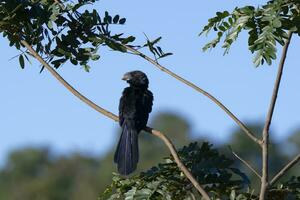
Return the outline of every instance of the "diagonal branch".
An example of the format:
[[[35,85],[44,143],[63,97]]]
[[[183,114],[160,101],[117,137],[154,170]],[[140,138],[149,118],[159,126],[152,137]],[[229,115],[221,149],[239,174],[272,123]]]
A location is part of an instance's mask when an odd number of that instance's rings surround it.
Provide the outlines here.
[[[82,101],[97,111],[111,119],[117,122],[120,119],[116,115],[102,108],[90,100],[79,92],[74,88],[65,80],[37,53],[26,41],[22,40],[21,42],[36,59],[65,87],[72,93]],[[174,146],[170,139],[164,134],[161,132],[148,127],[147,128],[146,126],[145,131],[159,138],[163,141],[170,151],[175,161],[180,169],[186,176],[191,182],[197,190],[198,190],[205,200],[210,200],[210,198],[206,192],[193,176],[186,166],[184,165],[180,159]]]
[[[259,200],[264,200],[266,195],[266,191],[268,186],[268,155],[269,135],[269,131],[276,103],[278,93],[281,81],[281,79],[285,62],[289,46],[292,36],[293,32],[289,31],[287,40],[286,41],[282,51],[282,54],[278,69],[276,80],[274,85],[273,92],[271,100],[270,105],[266,119],[265,125],[263,131],[262,135],[263,133],[262,156],[262,172],[261,185],[260,196]]]
[[[197,190],[198,190],[205,200],[210,200],[210,198],[206,192],[193,176],[189,170],[182,162],[179,157],[173,144],[168,137],[161,132],[148,127],[146,127],[145,131],[154,135],[161,139],[169,149],[174,159],[178,166],[185,175],[191,182]]]
[[[274,111],[277,99],[277,97],[281,81],[281,79],[285,62],[287,55],[287,53],[292,36],[292,32],[288,32],[288,37],[283,48],[281,59],[279,64],[279,68],[277,74],[276,80],[274,86],[272,97],[270,104],[270,105],[266,119],[266,120],[263,132],[267,134],[269,133],[269,129],[271,124],[272,118]],[[264,143],[267,141],[263,141]]]
[[[258,171],[254,169],[247,161],[243,159],[235,152],[234,152],[232,148],[230,146],[230,149],[233,155],[238,159],[250,169],[259,179],[261,179],[261,175],[257,172]]]
[[[300,161],[300,153],[292,160],[278,172],[271,181],[269,185],[271,186],[272,185],[278,181],[282,176],[286,174],[286,172],[290,169]]]
[[[161,65],[153,59],[149,57],[141,52],[131,47],[124,44],[118,42],[111,38],[103,36],[107,39],[116,43],[117,43],[122,46],[135,55],[137,55],[149,62],[162,71],[168,74],[176,79],[181,82],[187,85],[207,97],[229,115],[240,127],[254,142],[260,145],[261,145],[262,141],[255,137],[255,135],[248,129],[244,123],[240,120],[224,105],[217,99],[212,95],[206,91],[180,76],[166,68]]]

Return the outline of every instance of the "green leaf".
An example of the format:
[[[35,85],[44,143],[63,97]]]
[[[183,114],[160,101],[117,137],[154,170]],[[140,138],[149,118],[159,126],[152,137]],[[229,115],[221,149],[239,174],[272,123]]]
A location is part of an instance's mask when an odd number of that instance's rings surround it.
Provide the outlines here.
[[[52,21],[48,21],[47,26],[49,29],[53,29],[53,26]]]
[[[226,31],[226,28],[223,26],[219,26],[219,28],[218,26],[219,30],[224,31]]]
[[[120,44],[116,43],[118,42],[112,42],[114,41],[107,40],[106,43],[106,45],[112,49],[113,50],[119,51],[125,53],[123,52],[127,52],[127,49]]]
[[[88,66],[90,65],[84,64],[83,67],[86,72],[90,72],[90,68],[92,67]]]
[[[223,26],[227,29],[231,28],[230,27],[230,26],[227,22],[223,22]]]
[[[262,53],[260,49],[256,54],[256,55],[253,60],[254,65],[257,67],[261,64],[262,64],[263,60],[262,62],[263,58]]]
[[[117,15],[113,18],[113,22],[114,24],[118,23],[118,22],[120,18],[120,17],[121,16]]]
[[[159,42],[162,38],[163,37],[159,37],[150,43],[153,45]]]
[[[126,20],[125,18],[122,18],[119,20],[119,24],[125,24]]]
[[[233,18],[229,17],[231,18],[228,18],[228,23],[229,21],[230,25],[233,25]]]
[[[280,18],[279,20],[278,18],[274,20],[273,23],[274,28],[279,28],[283,25],[282,24],[280,20]]]
[[[270,65],[272,64],[272,61],[269,55],[265,54],[264,53],[263,57],[269,66]]]
[[[93,55],[92,54],[91,59],[95,61],[100,59],[100,55],[95,55],[97,54]]]
[[[106,23],[111,24],[112,22],[112,18],[106,10],[105,12],[104,23]]]
[[[39,73],[42,73],[45,67],[46,66],[42,66]]]
[[[66,62],[68,60],[65,58],[60,58],[62,59],[58,59],[51,62],[51,64],[55,65],[54,66],[54,68],[59,68],[62,64]]]
[[[23,55],[20,55],[19,58],[19,63],[21,68],[24,69],[25,66],[24,59]]]
[[[162,54],[159,58],[159,59],[169,56],[173,55],[173,53],[166,53]]]
[[[134,36],[130,36],[128,37],[123,40],[122,39],[122,44],[127,44],[134,41],[135,39],[135,37]]]
[[[72,58],[70,58],[70,62],[74,65],[78,65],[78,61],[76,59]]]

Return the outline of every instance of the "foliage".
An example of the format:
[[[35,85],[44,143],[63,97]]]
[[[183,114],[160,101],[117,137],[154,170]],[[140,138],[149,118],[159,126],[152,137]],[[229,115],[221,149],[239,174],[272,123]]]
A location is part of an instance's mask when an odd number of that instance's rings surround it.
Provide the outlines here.
[[[126,20],[118,15],[112,16],[106,11],[102,17],[96,10],[84,10],[84,6],[88,4],[92,4],[97,0],[79,0],[76,2],[68,2],[63,5],[58,4],[53,0],[2,0],[0,4],[0,31],[10,42],[10,46],[14,46],[21,51],[19,58],[20,65],[23,69],[25,65],[24,56],[29,62],[27,54],[31,54],[23,49],[21,41],[24,40],[34,47],[35,51],[44,58],[47,62],[51,62],[55,68],[58,68],[69,60],[73,65],[81,65],[87,72],[91,68],[87,63],[91,60],[98,60],[100,57],[98,51],[101,46],[106,46],[113,50],[121,52],[127,52],[127,49],[122,45],[128,45],[135,41],[135,36],[129,36],[125,37],[123,33],[113,34],[110,28],[113,25],[121,25],[125,24]],[[157,43],[161,38],[152,41],[148,40],[146,44],[138,48],[148,47],[151,52],[160,59],[172,54],[164,53]]]
[[[296,177],[294,176],[289,179],[289,180],[269,189],[268,198],[272,200],[293,200],[300,199],[300,176]]]
[[[248,32],[248,45],[251,52],[256,54],[254,58],[255,67],[265,63],[271,65],[272,61],[276,59],[276,53],[277,51],[276,44],[284,45],[287,35],[286,31],[291,31],[300,34],[300,17],[299,12],[300,0],[270,0],[265,5],[254,8],[254,6],[248,6],[236,8],[230,13],[227,11],[221,12],[217,12],[215,17],[208,20],[208,24],[204,27],[200,35],[204,33],[209,33],[212,29],[217,33],[217,37],[213,40],[206,44],[203,48],[204,51],[215,47],[221,42],[221,38],[224,37],[223,45],[222,46],[225,50],[224,54],[228,53],[231,46],[243,30]]]
[[[114,173],[113,182],[107,189],[101,198],[116,199],[190,199],[191,195],[195,195],[191,183],[179,169],[174,161],[172,157],[167,157],[164,162],[137,176],[129,178],[123,178]],[[250,183],[246,175],[238,169],[233,167],[233,161],[219,154],[217,150],[211,148],[211,145],[207,143],[200,145],[196,142],[182,148],[178,152],[181,159],[190,170],[199,183],[205,186],[206,191],[208,191],[216,198],[222,198],[231,194],[232,190],[241,190]]]

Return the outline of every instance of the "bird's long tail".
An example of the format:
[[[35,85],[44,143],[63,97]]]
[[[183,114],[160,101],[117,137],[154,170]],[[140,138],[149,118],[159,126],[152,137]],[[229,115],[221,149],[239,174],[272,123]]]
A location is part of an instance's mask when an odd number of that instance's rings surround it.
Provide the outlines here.
[[[127,175],[131,173],[136,169],[139,158],[138,145],[138,132],[134,129],[133,129],[131,125],[128,121],[124,121],[122,128],[122,131],[120,139],[118,143],[116,151],[114,157],[114,162],[117,163],[119,173],[123,175]]]

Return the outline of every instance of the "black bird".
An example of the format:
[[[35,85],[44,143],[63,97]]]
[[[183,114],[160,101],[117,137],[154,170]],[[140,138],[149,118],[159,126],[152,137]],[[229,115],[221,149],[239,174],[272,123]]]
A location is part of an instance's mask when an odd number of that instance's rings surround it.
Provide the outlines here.
[[[131,173],[136,169],[139,158],[138,141],[138,135],[142,129],[146,127],[149,115],[152,110],[153,98],[152,92],[148,90],[148,86],[149,82],[147,76],[143,72],[139,71],[133,71],[125,74],[122,79],[128,82],[130,87],[125,88],[120,99],[119,108],[119,123],[122,129],[122,131],[117,147],[114,157],[114,162],[117,163],[118,170],[121,175],[127,175]]]

